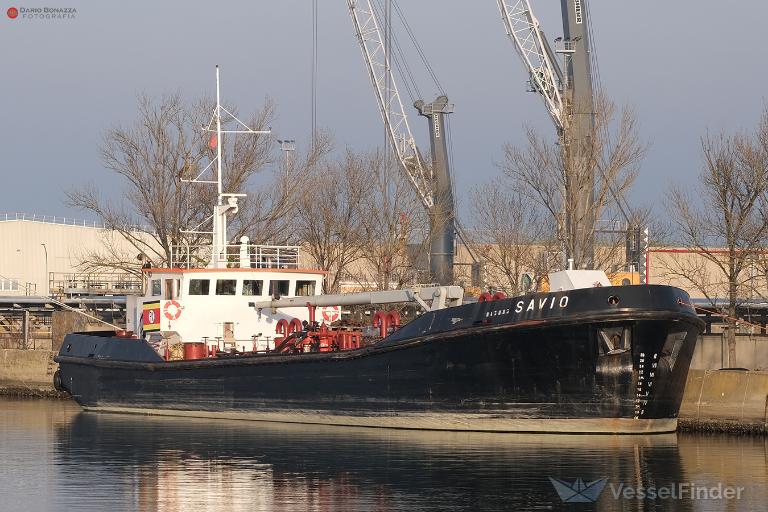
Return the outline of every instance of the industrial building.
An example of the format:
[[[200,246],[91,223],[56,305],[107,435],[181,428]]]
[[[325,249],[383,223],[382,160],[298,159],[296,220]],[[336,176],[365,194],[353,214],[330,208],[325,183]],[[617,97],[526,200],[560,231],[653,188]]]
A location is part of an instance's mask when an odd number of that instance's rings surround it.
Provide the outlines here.
[[[80,271],[79,264],[86,255],[103,249],[105,240],[112,233],[96,223],[68,218],[15,213],[0,215],[0,238],[3,242],[0,248],[0,347],[12,347],[33,348],[50,347],[53,334],[53,313],[69,307],[86,310],[105,320],[119,321],[123,315],[125,292],[141,287],[139,280],[130,275],[118,273],[95,275]],[[83,328],[82,322],[70,328]],[[132,249],[124,242],[126,252]],[[119,240],[112,241],[120,245]]]
[[[73,291],[76,287],[77,281],[85,278],[78,266],[86,255],[103,250],[105,239],[111,236],[111,232],[98,223],[62,217],[17,213],[0,215],[0,238],[3,242],[0,252],[0,296],[46,296],[51,294],[60,295],[67,291]],[[130,245],[124,242],[126,252],[131,251]],[[112,243],[121,244],[120,240],[113,239]],[[71,285],[66,287],[65,282]]]

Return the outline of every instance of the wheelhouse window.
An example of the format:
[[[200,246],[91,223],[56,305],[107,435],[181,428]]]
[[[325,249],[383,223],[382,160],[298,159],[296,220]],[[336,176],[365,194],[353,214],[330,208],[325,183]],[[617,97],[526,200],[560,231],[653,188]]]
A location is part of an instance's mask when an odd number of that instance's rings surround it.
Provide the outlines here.
[[[218,279],[216,282],[216,295],[236,295],[236,280],[232,279]]]
[[[263,280],[243,280],[243,288],[242,295],[247,296],[261,296],[263,293]]]
[[[151,295],[154,296],[160,296],[161,294],[161,280],[159,279],[155,279],[151,281]]]
[[[285,296],[289,295],[290,289],[290,280],[274,280],[270,282],[270,296]]]
[[[189,295],[209,295],[210,284],[210,280],[206,279],[191,279],[189,285]]]
[[[311,296],[315,295],[315,281],[297,280],[296,283],[296,296]]]

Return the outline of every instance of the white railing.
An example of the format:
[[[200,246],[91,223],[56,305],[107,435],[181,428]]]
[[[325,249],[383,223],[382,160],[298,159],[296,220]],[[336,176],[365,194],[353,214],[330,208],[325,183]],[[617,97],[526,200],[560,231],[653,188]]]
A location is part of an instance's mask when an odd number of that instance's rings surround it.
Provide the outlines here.
[[[211,266],[222,268],[260,268],[293,269],[299,268],[300,246],[281,246],[236,244],[225,246],[225,250],[220,254],[213,254],[212,245],[181,245],[172,247],[174,258],[171,266],[179,268],[203,268]]]
[[[142,280],[135,275],[127,273],[58,273],[50,272],[49,277],[49,289],[51,294],[59,296],[88,295],[115,295],[142,294]]]
[[[17,221],[21,220],[47,223],[90,227],[105,228],[105,224],[94,221],[88,221],[81,219],[70,218],[63,216],[56,216],[22,213],[8,213],[0,214],[0,222],[5,221]]]
[[[0,222],[15,221],[28,221],[52,224],[73,226],[92,227],[102,229],[109,229],[105,223],[96,221],[90,221],[70,217],[33,214],[18,212],[16,213],[0,213]],[[138,224],[130,224],[121,228],[129,230],[150,233],[156,232],[151,226]]]

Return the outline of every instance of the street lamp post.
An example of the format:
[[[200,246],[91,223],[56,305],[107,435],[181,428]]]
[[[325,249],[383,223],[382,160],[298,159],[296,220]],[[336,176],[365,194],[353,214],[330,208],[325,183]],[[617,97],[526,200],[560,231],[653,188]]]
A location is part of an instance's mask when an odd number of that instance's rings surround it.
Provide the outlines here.
[[[45,243],[41,242],[40,246],[43,246],[45,253],[45,284],[46,296],[50,296],[50,287],[48,269],[48,256],[47,247]]]
[[[288,178],[288,175],[290,167],[290,153],[296,150],[296,145],[295,140],[277,140],[280,145],[280,149],[284,152],[285,158],[284,162],[286,178]]]

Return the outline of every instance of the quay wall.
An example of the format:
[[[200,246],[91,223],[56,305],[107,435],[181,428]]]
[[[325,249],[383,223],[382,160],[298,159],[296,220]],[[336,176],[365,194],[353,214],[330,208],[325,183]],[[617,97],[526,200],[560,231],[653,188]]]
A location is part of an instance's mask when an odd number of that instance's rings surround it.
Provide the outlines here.
[[[728,344],[724,336],[720,334],[704,334],[699,337],[691,364],[691,369],[702,370],[729,368],[736,368],[752,370],[768,370],[768,335],[737,335],[735,339],[735,360],[729,361],[729,355]]]
[[[49,350],[0,349],[0,394],[39,396],[53,396],[58,394],[54,389],[52,383],[53,374],[59,366],[52,360],[57,352]]]
[[[679,416],[680,429],[727,432],[768,433],[768,371],[722,370],[703,370],[691,369],[689,373]]]

